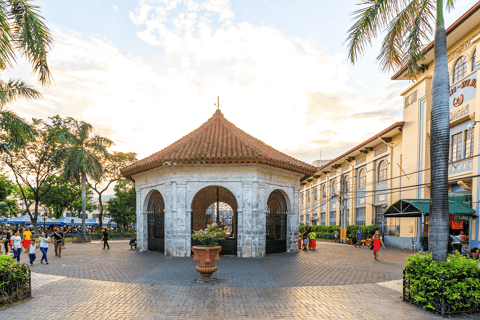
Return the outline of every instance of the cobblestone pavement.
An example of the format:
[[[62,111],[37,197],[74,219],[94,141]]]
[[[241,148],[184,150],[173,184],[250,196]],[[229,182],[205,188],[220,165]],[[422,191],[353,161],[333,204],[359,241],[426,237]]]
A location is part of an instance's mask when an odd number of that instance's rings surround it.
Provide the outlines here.
[[[435,315],[400,301],[398,288],[374,283],[400,279],[406,259],[410,253],[393,250],[381,250],[380,261],[375,262],[370,249],[319,243],[316,251],[273,255],[260,259],[242,259],[234,257],[223,257],[216,263],[219,268],[215,275],[219,280],[209,284],[196,284],[193,279],[200,277],[191,258],[168,258],[156,252],[141,253],[130,249],[127,242],[111,242],[111,250],[103,250],[101,244],[67,244],[67,250],[62,252],[62,258],[55,258],[53,250],[49,249],[50,265],[39,265],[39,258],[31,268],[34,273],[33,284],[33,299],[0,311],[0,319],[215,319],[369,319],[441,319]],[[27,262],[28,256],[22,253],[22,261]],[[35,278],[46,280],[36,285]],[[453,319],[475,319],[461,316]]]

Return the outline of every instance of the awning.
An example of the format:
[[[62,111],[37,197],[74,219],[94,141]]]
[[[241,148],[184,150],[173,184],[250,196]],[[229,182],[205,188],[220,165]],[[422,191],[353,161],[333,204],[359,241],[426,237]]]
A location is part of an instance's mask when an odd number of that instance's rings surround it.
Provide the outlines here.
[[[423,212],[424,216],[429,216],[430,203],[430,199],[401,199],[387,208],[387,209],[384,213],[384,218],[411,217],[421,217]],[[466,206],[459,202],[453,200],[449,200],[449,216],[478,216],[475,210]]]

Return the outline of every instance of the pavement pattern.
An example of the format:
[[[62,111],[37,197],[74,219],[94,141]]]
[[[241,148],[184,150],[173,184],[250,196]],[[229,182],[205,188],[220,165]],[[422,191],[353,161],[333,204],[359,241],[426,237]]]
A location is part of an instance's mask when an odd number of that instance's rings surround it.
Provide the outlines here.
[[[67,244],[67,249],[62,252],[62,258],[55,258],[53,250],[49,250],[49,265],[39,264],[38,259],[31,268],[32,274],[33,299],[0,311],[0,319],[241,319],[441,319],[438,316],[401,301],[398,284],[401,280],[403,267],[410,252],[394,250],[381,250],[380,261],[374,261],[371,251],[366,248],[356,248],[352,246],[318,243],[317,250],[292,254],[269,255],[261,259],[245,259],[234,257],[221,257],[221,261],[217,262],[218,270],[213,276],[218,280],[208,284],[194,282],[199,275],[191,258],[168,258],[157,252],[141,252],[129,249],[128,243],[119,241],[110,243],[111,250],[103,250],[102,244]],[[452,317],[456,319],[479,319],[480,315]],[[27,262],[27,255],[22,253],[22,261]]]

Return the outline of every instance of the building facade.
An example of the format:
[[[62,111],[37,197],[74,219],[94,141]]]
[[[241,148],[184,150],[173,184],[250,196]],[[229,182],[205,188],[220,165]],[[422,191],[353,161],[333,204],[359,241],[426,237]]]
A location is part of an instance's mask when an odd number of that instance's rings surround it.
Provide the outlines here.
[[[345,211],[350,225],[380,224],[383,211],[401,199],[430,199],[430,121],[432,94],[432,80],[434,68],[434,44],[430,43],[424,50],[425,60],[417,75],[417,79],[402,93],[403,101],[403,121],[395,124],[320,168],[319,172],[302,181],[300,193],[300,222],[307,224],[320,224],[327,225],[338,224],[339,211],[339,182],[342,176],[348,181],[348,193],[343,192],[348,198]],[[479,245],[479,223],[477,217],[480,210],[480,186],[479,182],[480,170],[479,153],[480,131],[477,125],[480,121],[480,97],[477,91],[477,75],[480,65],[477,55],[480,45],[480,2],[475,5],[447,29],[447,49],[450,80],[450,141],[449,191],[451,195],[460,195],[466,197],[477,214],[472,216],[451,218],[451,228],[455,219],[461,220],[455,224],[457,229],[461,225],[470,237],[470,248]],[[386,225],[400,237],[419,239],[422,235],[428,236],[428,217],[424,220],[417,217],[387,218]],[[403,68],[391,78],[396,81],[410,81],[407,71]]]

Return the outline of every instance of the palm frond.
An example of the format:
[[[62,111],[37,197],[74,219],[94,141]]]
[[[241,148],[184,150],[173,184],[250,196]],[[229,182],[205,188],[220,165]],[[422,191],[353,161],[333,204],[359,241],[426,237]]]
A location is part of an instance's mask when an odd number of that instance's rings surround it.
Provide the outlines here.
[[[452,11],[454,8],[455,4],[457,0],[446,0],[446,8],[448,12]]]
[[[433,34],[434,30],[432,26],[434,19],[433,13],[435,9],[432,4],[432,0],[413,0],[393,19],[388,28],[388,31],[382,43],[382,47],[377,59],[380,63],[382,71],[387,72],[397,69],[406,65],[411,76],[415,77],[416,72],[420,64],[424,59],[422,52],[423,48],[423,43],[429,41],[429,37]]]
[[[38,73],[38,81],[43,85],[48,85],[52,83],[52,78],[47,61],[47,57],[48,51],[53,47],[53,38],[51,32],[44,22],[44,18],[40,14],[39,7],[30,3],[28,0],[6,0],[10,5],[9,17],[11,21],[11,37],[16,45],[15,48],[21,52],[33,66],[33,73]]]
[[[19,101],[23,99],[36,99],[42,96],[40,92],[30,86],[20,79],[10,80],[8,82],[4,82],[0,80],[0,108],[5,106],[5,105]]]
[[[0,110],[0,129],[6,133],[6,141],[3,143],[7,143],[11,147],[16,148],[24,146],[26,142],[30,140],[34,140],[36,133],[35,129],[23,119],[17,115],[13,112],[8,110]]]
[[[366,6],[361,9],[355,11],[351,14],[355,17],[352,19],[356,21],[353,26],[349,29],[347,38],[344,42],[348,42],[348,57],[351,62],[355,63],[359,56],[365,52],[367,45],[371,45],[373,38],[377,37],[378,33],[387,27],[393,17],[395,17],[398,13],[406,4],[406,0],[363,0],[359,5]]]

